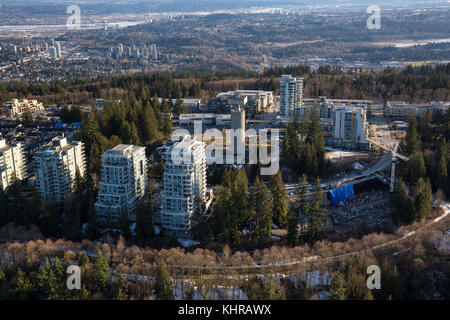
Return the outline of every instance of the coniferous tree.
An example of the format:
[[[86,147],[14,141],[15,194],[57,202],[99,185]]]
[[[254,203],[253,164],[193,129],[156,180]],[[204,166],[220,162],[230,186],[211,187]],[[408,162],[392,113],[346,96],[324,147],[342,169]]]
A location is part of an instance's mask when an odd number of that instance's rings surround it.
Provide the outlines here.
[[[263,287],[263,294],[261,298],[263,300],[284,300],[287,298],[281,293],[277,292],[277,289],[273,279],[270,276],[269,278],[265,280]]]
[[[298,129],[301,136],[305,138],[307,137],[310,131],[310,122],[311,122],[309,113],[305,111],[299,124],[298,125],[298,120],[293,123],[297,125],[296,129]]]
[[[24,212],[26,200],[22,192],[22,187],[20,181],[16,180],[8,189],[8,197],[9,207],[7,211],[9,215],[8,220],[10,221],[14,221],[16,225],[24,225],[25,219],[25,210]]]
[[[439,155],[439,160],[437,168],[436,185],[436,187],[441,189],[447,196],[449,193],[449,184],[448,173],[447,152],[447,146],[445,140],[444,141],[440,146]]]
[[[408,178],[409,182],[413,185],[414,184],[421,178],[425,179],[427,175],[426,176],[427,173],[425,164],[422,152],[418,152],[410,156],[408,163]]]
[[[216,203],[214,213],[215,228],[220,242],[224,244],[231,244],[237,242],[241,237],[241,228],[248,227],[253,217],[252,217],[247,198],[247,178],[244,171],[241,170],[237,171],[225,170],[223,174],[222,183],[219,189]]]
[[[42,209],[42,213],[40,221],[41,223],[41,230],[50,235],[55,236],[60,236],[62,232],[61,233],[63,223],[62,219],[62,215],[58,206],[58,204],[51,202],[44,202]]]
[[[250,211],[247,197],[248,195],[248,179],[246,173],[244,169],[240,169],[232,172],[233,179],[231,185],[232,209],[233,213],[232,214],[235,218],[237,223],[236,225],[238,229],[242,228],[249,225],[250,221],[252,220],[252,216]],[[236,230],[236,237],[238,233]]]
[[[123,279],[123,276],[120,274],[118,277],[118,282],[116,285],[118,289],[117,290],[117,294],[115,298],[115,300],[130,300],[129,289],[127,285]]]
[[[373,300],[373,297],[370,291],[367,287],[366,280],[364,273],[359,273],[352,269],[347,275],[346,280],[346,285],[347,289],[346,292],[347,294],[346,299],[351,300]]]
[[[88,214],[88,219],[86,227],[85,234],[84,232],[86,238],[93,240],[97,239],[100,235],[100,231],[97,217],[96,210],[92,201],[89,207]]]
[[[408,128],[406,136],[406,151],[408,155],[411,155],[421,151],[421,146],[419,134],[416,127],[417,124],[416,119],[414,113],[411,113],[408,122]]]
[[[414,194],[415,216],[415,220],[420,221],[427,217],[431,214],[433,201],[432,190],[431,185],[428,179],[426,180],[420,178],[414,187]]]
[[[263,239],[265,240],[271,237],[272,225],[272,215],[271,208],[272,204],[269,196],[269,192],[266,186],[261,181],[257,176],[252,187],[251,193],[251,197],[256,220],[256,227],[255,236],[259,239]]]
[[[396,265],[390,268],[383,282],[382,289],[382,293],[385,292],[389,295],[384,294],[383,297],[384,299],[395,300],[401,299],[403,295],[403,290],[404,286],[400,274]],[[382,268],[383,270],[386,268]]]
[[[269,188],[272,194],[273,200],[273,209],[274,223],[280,226],[284,226],[287,224],[288,216],[287,218],[289,208],[288,207],[288,194],[281,175],[280,170],[276,175],[272,176],[269,182]]]
[[[300,226],[300,239],[303,244],[304,241],[304,234],[309,217],[310,213],[310,206],[306,198],[308,191],[308,183],[306,175],[303,175],[299,181],[299,185],[296,189],[296,198],[293,207],[297,215]]]
[[[66,298],[67,287],[66,286],[66,273],[67,267],[64,266],[64,265],[59,258],[54,259],[53,273],[55,278],[54,289],[49,297],[50,300],[61,300],[65,298]],[[70,260],[69,263],[70,265]]]
[[[284,138],[282,142],[281,155],[282,161],[289,167],[297,172],[302,168],[299,163],[301,158],[301,143],[299,137],[299,131],[300,125],[298,121],[298,117],[299,116],[295,115],[292,122],[289,123],[285,131]]]
[[[138,203],[136,210],[136,239],[139,245],[144,246],[149,244],[154,235],[154,228],[153,219],[154,209],[151,203],[146,202]]]
[[[24,210],[24,225],[28,227],[31,225],[38,225],[39,221],[39,217],[41,213],[41,199],[39,194],[36,188],[34,186],[31,191],[31,199],[26,202]]]
[[[433,136],[431,124],[431,114],[430,110],[427,110],[419,120],[417,125],[417,129],[420,135],[422,143],[432,143],[433,141]]]
[[[194,239],[198,240],[203,246],[208,244],[213,241],[213,235],[207,218],[205,215],[205,205],[201,202],[199,198],[195,198],[195,209],[193,221],[192,232]]]
[[[45,299],[49,299],[49,298],[57,296],[57,280],[49,259],[48,260],[48,256],[45,260],[45,265],[40,267],[37,276],[37,284],[40,298]]]
[[[168,272],[165,262],[161,260],[158,267],[157,272],[155,286],[155,288],[154,288],[157,299],[162,300],[173,300],[173,285]]]
[[[314,156],[312,160],[313,162],[306,165],[312,168],[310,173],[308,174],[318,176],[322,173],[325,163],[325,144],[320,121],[320,118],[316,110],[314,109],[311,116],[311,122],[310,127],[306,141],[307,145],[309,145],[312,150]]]
[[[84,252],[80,255],[79,260],[79,265],[80,267],[84,267],[89,268],[91,264],[90,260],[86,252]]]
[[[318,177],[315,184],[313,200],[310,209],[309,208],[308,223],[309,237],[311,241],[315,241],[320,239],[323,227],[323,221],[325,217],[325,212],[323,207],[324,201],[324,195],[322,191],[320,180]]]
[[[145,142],[151,142],[155,141],[158,137],[158,123],[152,106],[151,103],[147,102],[147,103],[144,108],[143,107],[141,118],[140,116],[141,122],[141,131],[142,141]]]
[[[294,116],[293,121],[289,123],[285,131],[285,134],[282,142],[281,155],[282,162],[298,174],[307,174],[310,176],[317,176],[322,174],[325,164],[325,146],[324,139],[320,122],[320,117],[314,109],[310,116],[307,111],[302,115],[302,119],[300,123],[298,121],[298,115]]]
[[[220,242],[224,244],[231,244],[237,241],[240,237],[240,235],[236,219],[233,214],[234,212],[232,209],[232,199],[231,192],[230,188],[222,184],[219,188],[216,202],[214,212],[216,234],[217,234]]]
[[[126,212],[127,211],[123,208],[121,211],[121,213],[118,220],[119,228],[121,233],[126,240],[129,240],[131,237],[131,232],[130,228],[132,223]]]
[[[96,282],[95,275],[93,271],[93,265],[85,251],[80,255],[79,259],[78,264],[81,269],[81,275],[82,279],[84,279],[82,283],[82,287],[89,292],[94,291],[94,286],[95,288]]]
[[[65,206],[65,211],[66,221],[64,230],[67,238],[71,240],[76,241],[80,240],[81,236],[80,213],[80,202],[78,202],[75,196],[71,195],[66,201]]]
[[[26,124],[32,124],[34,122],[32,113],[31,112],[29,108],[27,107],[23,114],[23,123]]]
[[[392,202],[394,210],[394,213],[396,220],[407,223],[411,223],[414,219],[414,204],[413,200],[409,197],[407,188],[402,178],[400,178],[398,183],[395,187],[392,197]]]
[[[164,114],[164,115],[162,118],[162,120],[160,130],[163,133],[165,137],[169,137],[172,132],[172,122],[169,115],[168,114]]]
[[[94,275],[95,286],[98,292],[99,292],[106,289],[108,285],[108,282],[110,278],[110,268],[108,262],[100,250],[98,250],[97,255],[94,261],[93,269]]]
[[[332,300],[346,300],[346,283],[344,275],[339,271],[338,271],[334,273],[332,278],[330,291]]]
[[[26,274],[19,268],[16,276],[16,280],[15,287],[13,290],[13,294],[16,299],[21,300],[28,300],[32,298],[34,293],[35,288],[34,288],[33,284]]]
[[[288,216],[288,226],[287,241],[289,245],[289,246],[294,247],[298,245],[299,243],[299,237],[298,226],[299,220],[297,210],[292,206],[289,211]]]

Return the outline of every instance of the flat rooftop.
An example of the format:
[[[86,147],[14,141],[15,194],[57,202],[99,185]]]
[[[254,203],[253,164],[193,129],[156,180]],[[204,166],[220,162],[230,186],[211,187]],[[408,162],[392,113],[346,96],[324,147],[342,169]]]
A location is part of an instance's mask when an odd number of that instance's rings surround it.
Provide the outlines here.
[[[104,153],[106,155],[120,155],[127,156],[133,153],[142,149],[145,149],[145,147],[136,146],[132,145],[122,144],[118,144],[120,145],[117,145],[113,148],[109,150]]]

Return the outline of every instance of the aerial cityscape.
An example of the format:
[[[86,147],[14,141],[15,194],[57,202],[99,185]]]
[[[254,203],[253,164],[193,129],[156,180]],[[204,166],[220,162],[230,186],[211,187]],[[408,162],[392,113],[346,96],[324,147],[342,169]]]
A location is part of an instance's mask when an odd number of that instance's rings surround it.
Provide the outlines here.
[[[450,22],[450,2],[437,0],[395,1],[347,1],[259,0],[227,1],[97,0],[87,1],[25,0],[0,2],[0,300],[172,300],[176,301],[369,300],[450,300]],[[220,318],[229,312],[185,305],[173,314]],[[259,310],[238,309],[234,314],[258,314]]]

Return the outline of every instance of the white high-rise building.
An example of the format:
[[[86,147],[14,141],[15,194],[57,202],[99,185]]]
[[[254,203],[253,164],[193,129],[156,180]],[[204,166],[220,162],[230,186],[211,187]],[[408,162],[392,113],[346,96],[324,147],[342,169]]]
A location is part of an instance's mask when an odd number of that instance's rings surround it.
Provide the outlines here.
[[[165,157],[164,188],[162,195],[161,206],[161,217],[162,227],[168,231],[179,236],[185,236],[189,237],[192,223],[192,218],[195,212],[195,206],[198,204],[197,199],[204,203],[206,200],[206,163],[205,144],[194,137],[186,136],[178,141],[170,141],[166,149]]]
[[[48,48],[51,59],[55,60],[58,59],[58,52],[56,47],[52,46]]]
[[[25,157],[23,149],[21,144],[14,144],[8,145],[5,139],[0,139],[0,187],[3,191],[9,186],[16,180],[22,180],[26,178],[25,161]]]
[[[125,212],[131,220],[135,220],[134,213],[137,202],[144,196],[147,185],[147,161],[145,151],[145,147],[121,144],[107,151],[102,155],[101,182],[99,193],[95,207],[100,224],[105,225],[115,225],[123,211]]]
[[[156,44],[151,44],[148,49],[152,59],[154,60],[158,60],[158,53]]]
[[[59,42],[56,42],[55,46],[57,54],[57,57],[60,58],[62,57],[61,46]]]
[[[335,109],[334,116],[334,139],[341,139],[346,142],[361,143],[366,143],[366,138],[368,134],[368,126],[366,118],[366,111],[364,108],[356,107],[343,107],[345,108]]]
[[[280,85],[280,115],[288,117],[293,116],[295,112],[303,106],[303,78],[295,78],[290,75],[283,75]]]
[[[48,144],[42,147],[34,156],[37,178],[38,189],[42,197],[50,201],[60,203],[64,201],[67,195],[73,191],[77,171],[82,178],[86,171],[86,164],[84,150],[84,146],[83,142],[73,141],[69,143],[65,137],[56,137]]]

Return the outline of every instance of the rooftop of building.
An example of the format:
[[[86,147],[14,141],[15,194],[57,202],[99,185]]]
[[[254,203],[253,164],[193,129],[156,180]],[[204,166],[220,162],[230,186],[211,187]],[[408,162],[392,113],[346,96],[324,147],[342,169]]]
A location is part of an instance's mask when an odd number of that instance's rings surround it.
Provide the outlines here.
[[[184,103],[200,103],[201,101],[201,99],[199,98],[180,98],[180,100]],[[164,99],[162,98],[158,98],[159,102],[161,103]],[[172,99],[172,102],[174,103],[179,99]]]
[[[124,144],[121,144],[117,145],[113,148],[109,150],[104,153],[106,155],[116,155],[127,156],[143,150],[145,151],[145,147]]]
[[[38,152],[54,153],[58,153],[63,151],[68,150],[74,146],[75,145],[81,144],[81,142],[75,141],[73,141],[69,143],[67,140],[67,138],[62,136],[63,137],[56,137],[51,140],[51,142],[41,148]]]
[[[330,99],[326,97],[322,96],[318,98],[304,98],[304,102],[326,103],[337,103],[356,104],[374,104],[373,100],[369,100],[351,99]]]
[[[303,82],[303,78],[299,77],[294,77],[291,75],[283,75],[282,77],[282,81],[287,81],[287,80],[291,81],[302,80]]]
[[[219,115],[211,113],[210,113],[188,113],[184,114],[180,114],[179,116],[179,119],[193,119],[197,118],[201,119],[208,118],[215,118]]]
[[[217,95],[216,98],[225,98],[232,97],[236,95],[249,96],[264,96],[273,95],[273,92],[271,91],[255,90],[234,90],[236,91],[232,91],[222,92]]]
[[[353,106],[343,105],[345,106],[341,106],[334,109],[337,111],[343,111],[349,113],[363,113],[365,110],[365,108],[361,107]]]
[[[406,102],[402,101],[391,101],[386,104],[387,107],[392,108],[443,108],[448,107],[448,103],[440,102],[433,102],[426,104],[416,104],[418,103],[412,104],[407,104]]]
[[[7,150],[11,148],[11,146],[7,144],[7,143],[5,139],[0,139],[0,152],[6,151]]]
[[[37,101],[38,100],[32,99],[31,100],[25,99],[20,99],[22,100],[17,99],[13,99],[4,103],[4,106],[18,105],[21,104],[42,104]]]
[[[179,136],[175,138],[171,138],[167,143],[165,147],[166,148],[161,148],[167,152],[176,146],[181,149],[188,150],[189,150],[193,147],[199,145],[204,145],[204,142],[200,141],[197,136],[186,135],[184,136]]]

